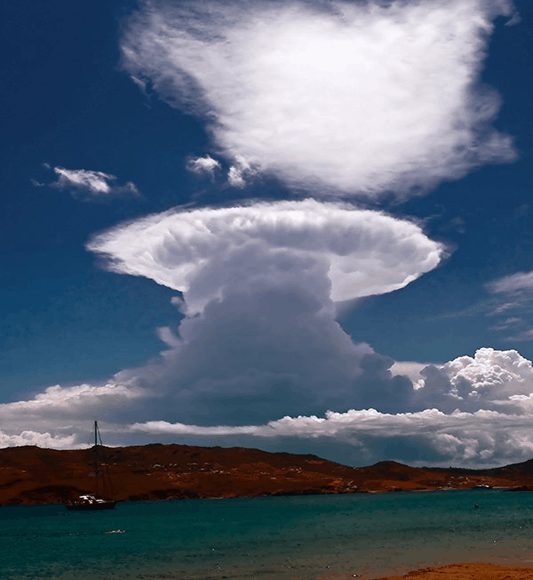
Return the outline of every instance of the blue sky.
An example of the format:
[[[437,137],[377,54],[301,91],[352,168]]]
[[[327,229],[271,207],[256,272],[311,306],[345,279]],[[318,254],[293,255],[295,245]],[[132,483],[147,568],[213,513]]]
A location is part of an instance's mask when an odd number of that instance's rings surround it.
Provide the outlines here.
[[[51,385],[99,384],[122,370],[142,367],[166,348],[156,330],[167,326],[175,333],[182,316],[170,302],[177,290],[154,283],[154,277],[118,275],[110,272],[105,259],[86,249],[86,243],[101,231],[179,206],[198,208],[238,205],[248,200],[296,200],[318,196],[315,186],[296,184],[284,169],[246,174],[246,186],[232,188],[222,176],[234,161],[215,144],[209,113],[192,109],[169,91],[152,62],[128,63],[121,56],[135,10],[150,4],[101,0],[83,4],[57,0],[45,4],[23,0],[2,5],[3,80],[0,96],[3,114],[0,230],[3,262],[0,287],[1,350],[0,365],[1,403],[25,399]],[[533,74],[533,6],[525,0],[514,2],[518,17],[508,14],[495,18],[495,28],[488,42],[488,54],[475,86],[489,86],[500,95],[501,107],[489,123],[494,130],[513,137],[516,157],[512,162],[486,162],[425,186],[423,194],[408,197],[341,194],[344,200],[372,210],[386,211],[397,219],[415,219],[427,237],[447,247],[440,265],[401,289],[349,302],[338,309],[337,319],[356,344],[367,343],[377,353],[398,362],[443,363],[485,347],[503,350],[516,349],[526,359],[533,359],[533,312],[526,291],[511,296],[515,306],[498,313],[511,294],[491,291],[487,284],[515,273],[533,271],[533,208],[530,201],[533,172]],[[103,172],[117,177],[117,184],[135,183],[139,195],[87,196],[74,186],[59,186],[54,167]],[[222,165],[215,179],[187,170],[188,160],[210,154]],[[167,410],[140,419],[188,422],[186,417],[174,415]],[[174,16],[172,3],[154,2],[156,9]],[[131,77],[139,77],[138,68],[148,81],[144,92]],[[326,13],[328,3],[304,3]],[[286,412],[281,411],[257,420],[276,420]],[[214,417],[198,418],[205,424],[218,424]]]
[[[118,39],[120,19],[128,10],[128,3],[98,2],[82,5],[66,1],[43,6],[29,1],[4,5],[4,87],[2,105],[7,123],[2,136],[6,158],[2,179],[2,229],[5,266],[2,275],[2,359],[1,372],[4,398],[9,399],[21,389],[33,389],[38,385],[103,376],[146,359],[160,349],[153,328],[167,322],[175,312],[168,300],[169,292],[140,279],[118,279],[100,270],[83,247],[89,235],[117,222],[188,201],[197,188],[183,168],[183,158],[196,148],[202,148],[205,141],[200,125],[188,116],[181,116],[156,100],[148,104],[125,73],[120,71]],[[30,181],[46,175],[42,163],[71,167],[94,167],[132,179],[146,193],[141,200],[94,204],[81,203],[62,192],[34,187]],[[30,352],[34,363],[26,364]]]

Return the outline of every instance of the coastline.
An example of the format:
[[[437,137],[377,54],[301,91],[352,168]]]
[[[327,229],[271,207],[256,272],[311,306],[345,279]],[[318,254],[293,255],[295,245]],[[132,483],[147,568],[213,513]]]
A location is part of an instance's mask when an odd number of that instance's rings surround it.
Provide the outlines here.
[[[215,448],[170,444],[110,448],[99,446],[100,461],[105,467],[114,487],[114,500],[121,501],[188,499],[207,499],[306,495],[369,494],[466,490],[481,494],[489,491],[533,491],[533,460],[506,466],[479,470],[460,468],[412,467],[392,461],[383,461],[367,467],[351,467],[323,459],[317,456],[267,452],[249,448]],[[93,449],[60,451],[27,446],[0,449],[0,505],[35,505],[66,503],[84,495],[94,493]]]

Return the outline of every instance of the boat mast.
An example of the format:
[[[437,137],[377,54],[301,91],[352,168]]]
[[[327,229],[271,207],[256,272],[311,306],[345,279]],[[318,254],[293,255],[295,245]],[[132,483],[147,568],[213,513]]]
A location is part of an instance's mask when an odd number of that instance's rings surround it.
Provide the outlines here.
[[[98,449],[98,425],[96,419],[94,422],[94,465],[95,487],[95,492],[97,496],[99,492],[99,472]]]

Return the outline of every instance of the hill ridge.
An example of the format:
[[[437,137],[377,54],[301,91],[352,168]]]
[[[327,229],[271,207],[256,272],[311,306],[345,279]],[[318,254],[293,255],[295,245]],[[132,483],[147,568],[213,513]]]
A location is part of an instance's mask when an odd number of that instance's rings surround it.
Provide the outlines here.
[[[101,460],[107,465],[117,491],[116,500],[134,500],[247,497],[251,496],[411,491],[497,487],[533,490],[533,460],[487,469],[413,467],[396,461],[381,461],[367,467],[351,467],[309,454],[293,454],[285,452],[272,452],[243,447],[207,447],[177,444],[154,444],[119,447],[101,447],[100,452]],[[83,493],[91,493],[94,480],[91,464],[92,448],[69,450],[54,450],[31,446],[0,448],[0,505],[27,505],[65,502]]]

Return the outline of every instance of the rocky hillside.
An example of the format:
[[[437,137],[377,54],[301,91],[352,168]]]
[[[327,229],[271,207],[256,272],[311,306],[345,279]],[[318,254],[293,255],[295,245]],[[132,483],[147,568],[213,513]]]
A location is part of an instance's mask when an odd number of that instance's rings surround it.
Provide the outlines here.
[[[477,486],[497,486],[515,488],[533,489],[533,461],[489,470],[481,470],[414,468],[394,462],[382,462],[369,467],[352,468],[309,455],[296,455],[284,453],[270,453],[254,449],[206,447],[156,444],[118,448],[99,448],[100,455],[113,483],[115,498],[121,500],[136,500],[180,498],[212,498],[292,494],[315,494],[429,490],[448,488],[468,489]],[[63,502],[85,493],[93,493],[95,484],[92,449],[60,451],[30,447],[0,448],[0,505],[56,503]]]

